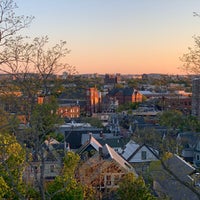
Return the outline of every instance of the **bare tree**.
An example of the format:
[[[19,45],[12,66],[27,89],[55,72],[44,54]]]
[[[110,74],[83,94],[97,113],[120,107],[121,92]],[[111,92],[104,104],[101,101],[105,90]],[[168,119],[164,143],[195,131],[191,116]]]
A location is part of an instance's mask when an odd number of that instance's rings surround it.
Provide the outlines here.
[[[56,106],[54,106],[54,99],[52,96],[52,90],[54,90],[54,81],[57,79],[56,74],[62,71],[66,71],[69,69],[69,65],[61,62],[64,57],[70,52],[65,46],[67,42],[61,41],[53,47],[48,47],[48,37],[34,38],[29,44],[29,40],[19,36],[8,41],[7,41],[3,50],[0,56],[0,63],[2,60],[3,65],[0,65],[0,70],[10,76],[10,79],[5,80],[2,84],[9,85],[10,93],[14,94],[17,90],[20,95],[16,98],[12,98],[14,104],[16,109],[15,112],[16,115],[24,115],[26,119],[27,129],[23,130],[19,137],[17,130],[16,133],[19,139],[24,138],[20,143],[26,142],[28,149],[27,153],[33,151],[35,156],[41,164],[41,170],[40,177],[35,176],[37,185],[39,189],[42,199],[45,199],[44,174],[45,164],[44,145],[45,136],[55,129],[55,124],[59,122],[59,116],[56,116]],[[37,99],[40,95],[44,100],[42,105],[38,105]],[[6,93],[7,87],[3,87],[1,92]],[[6,101],[9,99],[5,98],[3,99]]]
[[[183,67],[182,65],[181,69],[190,74],[192,74],[199,75],[200,73],[200,36],[194,36],[194,47],[189,47],[187,53],[183,54],[184,55],[180,58],[183,63]]]
[[[1,0],[0,3],[0,51],[2,51],[7,43],[9,43],[12,39],[12,38],[18,34],[19,34],[20,30],[21,30],[29,26],[31,23],[34,17],[32,16],[16,15],[15,10],[18,8],[16,4],[13,0]],[[5,94],[5,92],[1,91],[1,98],[3,93],[3,99],[5,96],[9,96],[10,97],[6,99],[8,100],[11,96],[11,98],[13,97],[9,91],[10,91],[10,86],[8,83],[6,86],[7,89]],[[5,60],[3,58],[0,62],[1,69],[2,68],[5,66],[3,64]],[[0,126],[0,128],[5,126],[9,126],[9,124],[2,124],[2,126]]]
[[[14,85],[16,87],[9,87],[15,90],[17,90],[23,94],[22,98],[26,98],[24,107],[29,107],[29,110],[26,109],[26,121],[28,118],[38,95],[39,94],[44,97],[50,94],[52,87],[51,82],[56,79],[56,74],[60,72],[68,69],[69,65],[61,63],[62,58],[64,58],[69,51],[65,46],[66,42],[62,41],[51,48],[48,48],[48,37],[36,38],[30,43],[26,41],[23,37],[19,36],[9,40],[5,45],[5,47],[1,53],[0,58],[0,62],[2,62],[2,65],[0,65],[0,71],[9,75],[10,75],[9,84],[8,83],[5,85]]]
[[[15,4],[13,0],[1,0],[0,3],[0,46],[3,46],[7,41],[11,37],[16,34],[21,30],[29,26],[33,19],[33,18],[31,15],[30,17],[21,15],[22,16],[17,16],[15,13],[15,9],[17,9],[17,7],[16,2]]]

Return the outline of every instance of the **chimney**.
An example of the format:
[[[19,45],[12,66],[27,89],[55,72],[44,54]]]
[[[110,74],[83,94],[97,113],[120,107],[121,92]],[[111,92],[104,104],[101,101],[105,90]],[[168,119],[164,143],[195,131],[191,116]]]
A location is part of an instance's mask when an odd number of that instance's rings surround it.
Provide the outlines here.
[[[100,161],[103,157],[103,151],[102,147],[99,147],[99,159]]]
[[[90,131],[89,136],[89,142],[90,142],[92,137],[92,133]]]
[[[103,138],[103,132],[101,130],[100,135],[100,137]]]

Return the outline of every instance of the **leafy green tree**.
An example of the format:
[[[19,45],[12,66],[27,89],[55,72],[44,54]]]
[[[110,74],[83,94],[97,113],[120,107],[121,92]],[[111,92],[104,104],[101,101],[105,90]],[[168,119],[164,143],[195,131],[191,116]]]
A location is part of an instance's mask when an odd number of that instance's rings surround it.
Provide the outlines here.
[[[164,111],[159,117],[159,122],[160,124],[165,126],[169,128],[167,129],[170,129],[174,130],[179,129],[183,131],[199,131],[200,129],[200,123],[196,116],[190,116],[192,115],[185,116],[179,111],[173,110],[175,111]]]
[[[136,130],[136,131],[133,135],[133,137],[132,135],[134,141],[140,144],[146,144],[160,151],[161,149],[162,139],[162,135],[157,131],[155,129],[149,128],[150,129]]]
[[[100,119],[93,117],[82,117],[81,119],[84,123],[88,123],[95,127],[99,128],[103,128],[103,125]]]
[[[183,114],[179,111],[175,110],[172,110],[168,111],[164,111],[159,117],[159,124],[160,124],[169,128],[170,129],[175,130],[181,127],[181,125],[183,121]]]
[[[138,109],[139,103],[138,102],[135,102],[131,103],[127,103],[120,105],[119,106],[117,110],[117,112],[128,111],[126,110],[130,111],[129,110],[131,111],[136,109],[137,107]]]
[[[151,193],[147,186],[146,186],[144,181],[142,177],[140,177],[136,178],[132,173],[128,173],[130,174],[125,175],[124,179],[122,181],[119,185],[119,187],[117,191],[118,197],[119,199],[134,200],[154,200],[156,199]]]
[[[139,80],[135,79],[130,79],[128,80],[127,81],[128,87],[137,88],[138,88]]]
[[[183,126],[182,125],[182,130],[197,132],[199,132],[200,130],[200,122],[196,116],[194,116],[188,115],[190,116],[186,116],[184,119]]]

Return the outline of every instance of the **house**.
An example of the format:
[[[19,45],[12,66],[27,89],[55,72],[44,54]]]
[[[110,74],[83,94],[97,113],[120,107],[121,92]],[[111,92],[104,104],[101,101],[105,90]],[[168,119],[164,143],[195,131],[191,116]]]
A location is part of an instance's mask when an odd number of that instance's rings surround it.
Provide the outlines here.
[[[65,142],[68,144],[70,144],[70,148],[72,151],[76,151],[83,145],[85,141],[82,144],[82,136],[83,134],[94,133],[100,134],[101,131],[102,133],[102,128],[100,128],[92,127],[90,124],[86,123],[76,123],[72,121],[71,123],[67,123],[60,126],[59,125],[58,131],[64,135]]]
[[[86,160],[88,159],[98,151],[100,150],[98,149],[103,147],[102,146],[92,135],[92,133],[89,133],[89,137],[88,140],[75,152],[80,156],[82,160]]]
[[[129,139],[124,137],[124,138],[120,136],[116,136],[112,134],[114,133],[106,133],[100,132],[100,134],[91,133],[87,134],[82,134],[82,137],[81,141],[82,145],[83,145],[88,142],[91,134],[92,134],[92,138],[96,138],[94,139],[97,140],[99,144],[101,144],[103,147],[106,143],[107,144],[111,147],[117,152],[120,153],[122,152],[124,147],[129,140]]]
[[[39,180],[42,172],[42,167],[44,167],[44,173],[43,175],[46,182],[51,181],[55,179],[55,177],[59,175],[62,168],[62,158],[64,155],[64,145],[59,145],[61,144],[57,141],[53,139],[49,139],[51,140],[46,140],[43,145],[44,160],[44,164],[43,165],[41,159],[35,156],[34,151],[32,154],[32,158],[33,158],[31,162],[26,168],[23,175],[24,180],[29,184],[35,184],[35,180]],[[62,147],[60,148],[58,148],[58,146]]]
[[[200,133],[190,132],[186,132],[182,133],[179,133],[177,137],[177,143],[183,147],[181,154],[182,157],[188,162],[193,163],[196,168],[199,168],[200,166]]]
[[[78,176],[81,183],[95,188],[100,192],[104,194],[106,193],[107,194],[112,191],[118,188],[118,184],[122,177],[126,174],[130,172],[134,173],[136,177],[137,175],[133,167],[114,150],[109,145],[105,144],[104,146],[99,148],[99,151],[98,151],[91,157],[81,165],[80,166],[78,170]]]
[[[195,167],[198,168],[200,168],[200,141],[199,139],[196,143],[195,147],[194,148],[193,162]]]
[[[103,145],[107,144],[111,147],[118,153],[120,154],[122,152],[125,145],[129,140],[129,138],[122,137],[116,136],[109,138],[104,137],[106,138],[102,138],[98,139],[99,143],[103,146]]]
[[[146,171],[152,161],[158,161],[159,159],[159,152],[153,148],[145,144],[140,145],[136,143],[132,140],[130,140],[126,145],[121,155],[122,155],[124,159],[125,159],[136,169],[137,173],[141,173],[144,171]]]

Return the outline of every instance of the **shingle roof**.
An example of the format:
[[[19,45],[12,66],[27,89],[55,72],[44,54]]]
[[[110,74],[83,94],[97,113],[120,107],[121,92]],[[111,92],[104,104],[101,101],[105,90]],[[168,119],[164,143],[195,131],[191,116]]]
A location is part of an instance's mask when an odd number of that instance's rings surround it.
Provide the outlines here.
[[[122,167],[128,171],[134,171],[134,168],[124,159],[112,148],[108,145],[106,145],[108,144],[104,145],[102,150],[103,152],[103,154],[108,160],[109,158],[114,160],[116,162]]]
[[[158,156],[158,151],[152,148],[145,144],[140,145],[135,143],[133,140],[129,140],[131,141],[127,144],[125,149],[123,150],[122,155],[127,161],[129,161],[136,155],[138,151],[144,147],[148,149],[157,159],[159,159]]]
[[[168,195],[170,199],[177,200],[183,199],[186,200],[198,200],[199,198],[196,191],[192,189],[191,189],[193,185],[192,179],[189,175],[193,172],[194,168],[178,156],[174,155],[166,161],[164,163],[166,167],[164,169],[163,165],[160,165],[160,168],[156,167],[156,170],[152,170],[151,173],[155,183],[154,185],[154,189],[160,193],[160,192]]]
[[[96,151],[99,151],[99,148],[103,146],[91,135],[90,136],[89,140],[85,142],[85,144],[80,147],[77,152],[78,154],[82,153],[90,144]]]
[[[107,144],[113,148],[124,148],[125,144],[130,140],[127,138],[123,138],[117,137],[113,138],[115,137],[111,138],[105,138],[97,139],[101,145],[103,145]]]
[[[132,140],[130,140],[126,145],[124,151],[123,149],[122,155],[127,161],[128,159],[133,153],[133,152],[137,151],[136,150],[140,145],[136,143]]]
[[[132,88],[124,88],[123,91],[124,96],[130,96],[134,94],[134,89]]]
[[[177,176],[183,181],[191,183],[189,182],[191,182],[191,177],[190,179],[188,175],[190,175],[195,172],[195,168],[188,163],[180,157],[179,156],[175,154],[176,155],[174,155],[170,158],[165,161],[166,166]]]
[[[118,93],[119,92],[123,94],[125,96],[130,96],[134,94],[135,90],[136,89],[130,88],[116,88],[112,89],[110,92],[109,90],[109,95],[114,95]]]

